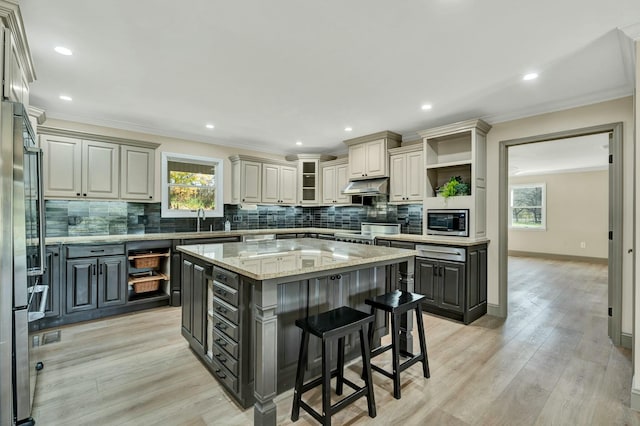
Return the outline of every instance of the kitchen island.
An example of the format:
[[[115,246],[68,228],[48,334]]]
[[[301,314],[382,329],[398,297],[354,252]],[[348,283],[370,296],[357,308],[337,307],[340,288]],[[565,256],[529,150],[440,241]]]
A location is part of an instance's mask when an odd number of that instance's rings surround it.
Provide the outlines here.
[[[414,251],[402,249],[303,238],[245,243],[202,244],[176,247],[182,254],[182,332],[193,350],[236,400],[244,408],[254,404],[254,424],[259,425],[276,425],[276,406],[273,400],[277,394],[293,387],[301,332],[294,325],[296,319],[346,305],[368,312],[364,299],[398,288],[413,291]],[[320,346],[312,341],[309,348],[309,370],[320,372]],[[403,319],[401,343],[404,348],[411,348],[411,321],[408,317]],[[354,335],[345,345],[348,357],[355,356],[359,343]],[[386,331],[386,318],[379,315],[376,319],[376,339]],[[391,281],[391,276],[400,276],[398,282]],[[400,271],[390,274],[391,267]]]

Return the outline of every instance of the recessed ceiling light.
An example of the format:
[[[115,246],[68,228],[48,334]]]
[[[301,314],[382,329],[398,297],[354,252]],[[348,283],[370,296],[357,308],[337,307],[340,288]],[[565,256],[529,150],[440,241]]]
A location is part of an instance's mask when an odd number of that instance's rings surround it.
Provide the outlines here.
[[[300,141],[296,141],[296,145],[300,146],[301,144],[302,146],[302,142]]]
[[[58,46],[53,49],[58,53],[67,56],[68,56],[72,55],[72,51],[69,49],[65,47],[61,46]]]
[[[538,78],[538,73],[532,72],[534,73],[529,73],[524,75],[523,78],[524,81],[534,80],[534,79]]]
[[[212,124],[206,124],[206,128],[210,129],[214,129],[216,127]]]
[[[65,95],[61,95],[58,97],[62,100],[68,101],[72,101],[72,98],[69,96]]]
[[[345,127],[344,131],[349,132],[353,131],[352,130],[352,128],[350,127]]]
[[[423,104],[421,107],[422,110],[430,110],[432,109],[432,105],[430,104]]]

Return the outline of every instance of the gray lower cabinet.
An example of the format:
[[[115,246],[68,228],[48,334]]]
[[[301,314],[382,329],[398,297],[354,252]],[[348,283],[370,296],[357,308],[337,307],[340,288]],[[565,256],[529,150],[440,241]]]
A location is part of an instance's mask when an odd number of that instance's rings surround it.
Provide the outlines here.
[[[66,313],[72,313],[106,307],[122,305],[126,304],[127,284],[127,258],[123,255],[117,256],[92,257],[73,259],[67,259],[66,264]]]
[[[46,267],[45,272],[42,277],[42,284],[49,286],[48,297],[45,310],[45,318],[58,317],[60,313],[61,278],[60,277],[60,247],[56,245],[54,246],[47,246],[45,254],[45,263]]]
[[[184,256],[182,262],[182,269],[181,273],[182,279],[182,333],[187,339],[198,354],[203,355],[205,351],[206,309],[206,294],[207,276],[212,276],[211,267],[207,266],[199,265],[196,260]]]
[[[468,324],[486,313],[487,305],[487,244],[482,244],[473,246],[459,248],[465,251],[464,261],[454,261],[421,257],[416,257],[415,274],[415,291],[426,296],[427,300],[423,305],[423,310],[457,320]]]

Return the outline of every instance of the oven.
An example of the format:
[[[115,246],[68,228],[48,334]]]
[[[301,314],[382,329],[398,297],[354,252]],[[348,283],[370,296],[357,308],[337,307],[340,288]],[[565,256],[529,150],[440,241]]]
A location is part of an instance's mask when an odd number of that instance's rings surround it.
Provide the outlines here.
[[[427,211],[426,230],[428,235],[439,235],[458,236],[469,237],[469,209],[429,209]]]

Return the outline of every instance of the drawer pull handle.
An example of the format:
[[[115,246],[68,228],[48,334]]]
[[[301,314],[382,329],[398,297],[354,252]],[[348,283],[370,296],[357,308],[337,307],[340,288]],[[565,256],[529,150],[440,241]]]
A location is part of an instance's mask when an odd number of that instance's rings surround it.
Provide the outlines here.
[[[222,330],[226,330],[228,327],[227,325],[219,322],[217,324],[216,322],[216,327],[222,329]]]
[[[220,346],[225,347],[226,347],[227,343],[223,340],[221,338],[217,338],[216,341]]]
[[[222,274],[217,274],[216,277],[219,280],[226,281],[226,276]]]
[[[227,309],[222,307],[219,307],[217,308],[218,312],[225,314],[223,313],[227,313]]]
[[[215,371],[218,376],[223,379],[225,379],[227,376],[223,373],[222,373],[220,369],[216,369]]]

